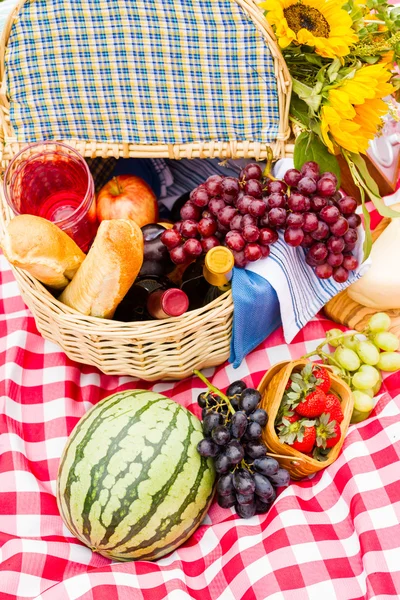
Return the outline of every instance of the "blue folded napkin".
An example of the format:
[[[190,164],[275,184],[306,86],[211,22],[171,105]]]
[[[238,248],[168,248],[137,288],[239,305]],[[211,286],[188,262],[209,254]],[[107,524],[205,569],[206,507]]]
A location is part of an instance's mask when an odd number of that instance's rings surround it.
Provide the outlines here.
[[[234,268],[231,283],[234,306],[233,329],[229,362],[233,363],[234,368],[238,368],[244,357],[256,347],[281,324],[280,306],[276,292],[268,281],[256,273],[240,268]]]

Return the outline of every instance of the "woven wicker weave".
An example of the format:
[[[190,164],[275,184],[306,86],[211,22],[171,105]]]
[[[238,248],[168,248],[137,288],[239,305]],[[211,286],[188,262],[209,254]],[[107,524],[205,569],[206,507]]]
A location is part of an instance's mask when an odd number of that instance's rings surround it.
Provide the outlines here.
[[[72,360],[97,366],[104,373],[132,375],[151,381],[159,379],[179,379],[190,375],[193,369],[221,364],[229,357],[233,310],[230,291],[204,308],[190,312],[179,318],[129,324],[82,316],[59,302],[36,280],[19,269],[13,268],[24,300],[34,315],[38,329],[44,337],[58,344]],[[267,158],[268,144],[250,141],[208,141],[183,144],[154,144],[112,143],[89,140],[65,139],[64,141],[86,157],[118,157],[171,158],[232,158],[249,157],[261,160]],[[279,109],[279,126],[276,140],[269,145],[275,157],[292,156],[294,146],[288,143],[290,132],[288,117],[291,88],[291,81],[286,65],[278,48],[272,31],[254,0],[232,0],[238,4],[264,38],[273,58]],[[0,100],[1,139],[3,143],[1,165],[4,170],[13,156],[27,144],[18,141],[10,122],[9,92],[6,88],[5,65],[8,44],[13,25],[26,1],[22,0],[11,15],[5,27],[0,45],[0,75],[1,79]],[[1,191],[0,225],[3,231],[12,216]]]

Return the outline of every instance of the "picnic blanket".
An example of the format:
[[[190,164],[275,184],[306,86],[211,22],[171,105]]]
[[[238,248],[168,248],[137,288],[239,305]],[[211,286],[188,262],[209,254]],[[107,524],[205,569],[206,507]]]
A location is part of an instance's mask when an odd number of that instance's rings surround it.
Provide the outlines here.
[[[385,378],[382,394],[371,417],[364,422],[350,427],[342,452],[335,463],[312,478],[291,485],[280,494],[268,514],[242,520],[231,510],[222,509],[214,502],[205,520],[190,540],[175,552],[155,563],[145,562],[116,563],[93,553],[74,538],[64,526],[58,512],[55,497],[55,484],[60,455],[68,436],[79,419],[91,406],[106,396],[120,390],[139,388],[153,389],[172,398],[200,416],[196,399],[203,386],[195,377],[179,382],[146,383],[127,377],[106,376],[94,368],[71,362],[57,346],[44,340],[37,332],[33,317],[22,301],[12,273],[4,257],[0,257],[0,600],[189,600],[279,600],[362,600],[398,598],[400,593],[400,374],[391,374]],[[227,364],[204,372],[216,385],[224,389],[234,379],[243,378],[249,386],[257,386],[268,366],[285,359],[295,359],[315,348],[333,324],[320,314],[301,331],[289,346],[284,343],[282,330],[278,329],[245,359],[238,370]]]

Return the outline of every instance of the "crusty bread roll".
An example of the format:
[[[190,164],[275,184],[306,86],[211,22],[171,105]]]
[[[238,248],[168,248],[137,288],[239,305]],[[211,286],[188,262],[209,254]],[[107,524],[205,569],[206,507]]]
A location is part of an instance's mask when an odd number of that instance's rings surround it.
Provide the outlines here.
[[[84,315],[108,318],[112,318],[116,308],[128,291],[140,270],[143,260],[144,245],[142,231],[133,220],[117,219],[102,221],[93,244],[86,258],[82,264],[73,280],[62,293],[59,300]]]
[[[73,240],[64,232],[50,221],[36,216],[26,214],[14,217],[7,227],[5,235],[1,242],[1,246],[6,257],[11,264],[27,271],[34,277],[46,285],[56,289],[62,289],[66,287],[77,271],[86,256]]]

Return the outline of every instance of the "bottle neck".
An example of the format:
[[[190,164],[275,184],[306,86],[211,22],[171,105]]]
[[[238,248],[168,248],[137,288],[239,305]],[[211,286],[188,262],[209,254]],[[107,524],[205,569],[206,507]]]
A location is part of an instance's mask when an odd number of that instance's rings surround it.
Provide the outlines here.
[[[221,288],[226,286],[229,290],[229,285],[232,275],[232,271],[227,271],[229,272],[223,274],[221,273],[214,273],[209,270],[205,264],[203,270],[203,275],[206,280],[210,285]]]
[[[160,319],[179,316],[183,314],[188,310],[189,304],[188,296],[182,290],[175,288],[170,288],[172,289],[164,290],[158,289],[150,294],[147,300],[147,310],[150,315],[151,316],[156,319]]]

